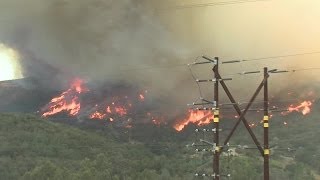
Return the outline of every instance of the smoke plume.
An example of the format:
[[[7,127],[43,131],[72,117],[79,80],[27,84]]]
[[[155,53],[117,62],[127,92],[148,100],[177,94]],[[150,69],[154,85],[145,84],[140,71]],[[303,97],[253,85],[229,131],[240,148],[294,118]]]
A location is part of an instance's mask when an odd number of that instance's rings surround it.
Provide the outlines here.
[[[315,51],[319,41],[311,40],[319,38],[319,28],[312,14],[320,15],[316,10],[310,10],[298,3],[289,3],[291,8],[287,8],[289,2],[266,2],[214,7],[196,8],[177,10],[164,7],[171,7],[181,3],[181,1],[164,1],[130,0],[59,0],[53,1],[29,0],[27,4],[24,0],[6,0],[0,2],[0,41],[16,49],[20,52],[25,75],[39,77],[45,81],[55,81],[49,85],[53,87],[61,83],[65,85],[68,79],[75,76],[87,79],[91,82],[121,82],[140,85],[149,90],[150,94],[175,100],[177,104],[186,103],[198,96],[196,88],[186,67],[172,67],[194,61],[194,57],[204,54],[221,57],[222,60],[246,59],[277,55],[282,55]],[[237,72],[253,70],[262,70],[263,66],[282,69],[305,67],[313,67],[319,64],[314,54],[310,56],[295,57],[285,61],[277,60],[236,64],[229,66],[222,66],[221,72],[226,75]],[[298,75],[286,76],[278,76],[272,83],[274,93],[283,92],[283,89],[301,84],[307,78],[314,78],[318,73],[307,74],[302,72]],[[231,89],[236,89],[240,99],[246,99],[248,92],[247,87],[252,87],[260,81],[261,77],[254,77],[247,80],[242,77],[236,77]],[[202,67],[194,70],[199,78],[210,78],[210,67]],[[310,15],[296,12],[310,12]]]

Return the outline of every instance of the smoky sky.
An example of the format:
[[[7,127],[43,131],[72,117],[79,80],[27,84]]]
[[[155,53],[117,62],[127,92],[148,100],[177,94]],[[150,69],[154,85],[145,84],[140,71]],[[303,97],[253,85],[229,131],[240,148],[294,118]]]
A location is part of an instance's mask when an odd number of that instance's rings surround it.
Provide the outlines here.
[[[156,96],[173,99],[180,103],[186,103],[198,96],[197,88],[192,81],[189,71],[186,67],[172,67],[178,65],[194,61],[194,58],[200,55],[218,56],[223,60],[241,59],[319,51],[320,27],[316,21],[320,14],[315,7],[320,4],[316,1],[312,0],[307,5],[302,1],[292,2],[286,0],[223,6],[174,10],[165,8],[181,4],[195,3],[199,1],[176,1],[116,0],[57,0],[53,1],[31,0],[27,3],[22,0],[2,0],[0,4],[0,41],[16,49],[21,53],[25,76],[39,76],[46,79],[54,78],[56,82],[64,83],[70,78],[78,76],[92,82],[111,81],[139,84]],[[268,61],[244,63],[221,67],[221,72],[226,75],[247,70],[261,70],[265,66],[281,69],[307,67],[316,67],[319,63],[317,54],[308,56],[296,57],[287,60],[279,59]],[[299,88],[303,87],[305,79],[317,80],[318,72],[305,71],[287,76],[278,76],[273,79],[273,91],[276,93],[299,84]],[[260,76],[247,77],[236,76],[232,86],[241,98],[246,99],[248,92],[247,87],[253,87],[261,80]],[[204,78],[210,77],[211,67],[194,68],[196,76]],[[204,91],[210,91],[211,86],[203,86]]]
[[[26,76],[36,76],[45,74],[49,71],[63,81],[69,76],[78,76],[93,81],[123,81],[133,83],[139,83],[147,87],[157,87],[166,90],[174,88],[176,84],[175,79],[180,79],[180,72],[185,70],[177,69],[173,71],[151,70],[147,67],[158,66],[169,66],[173,64],[179,64],[188,53],[187,49],[176,41],[174,37],[147,9],[144,2],[127,0],[121,1],[103,0],[85,1],[42,1],[32,0],[26,4],[19,0],[1,2],[2,17],[1,22],[4,28],[0,31],[2,41],[18,49],[21,53]]]

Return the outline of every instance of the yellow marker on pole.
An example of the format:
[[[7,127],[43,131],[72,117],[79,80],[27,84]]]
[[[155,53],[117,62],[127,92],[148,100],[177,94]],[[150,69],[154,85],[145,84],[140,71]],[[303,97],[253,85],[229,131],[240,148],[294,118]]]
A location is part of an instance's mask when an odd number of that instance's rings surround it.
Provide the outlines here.
[[[264,152],[265,155],[269,155],[270,154],[270,150],[269,149],[265,149]]]

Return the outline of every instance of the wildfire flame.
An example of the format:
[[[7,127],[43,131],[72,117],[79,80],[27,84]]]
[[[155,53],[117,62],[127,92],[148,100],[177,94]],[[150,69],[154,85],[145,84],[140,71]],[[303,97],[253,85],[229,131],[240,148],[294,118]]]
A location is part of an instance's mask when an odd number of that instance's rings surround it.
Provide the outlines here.
[[[282,114],[285,115],[286,115],[290,113],[295,111],[296,112],[300,112],[304,115],[306,115],[310,113],[311,112],[311,108],[313,104],[312,101],[305,101],[300,104],[296,106],[292,104],[292,105],[289,106],[288,110],[289,111]]]
[[[139,104],[145,100],[145,94],[141,93],[138,93],[132,96],[136,99],[130,99],[131,96],[121,96],[111,97],[104,101],[103,103],[97,104],[93,107],[89,107],[90,111],[89,115],[86,114],[87,117],[91,119],[102,120],[108,120],[112,122],[119,119],[123,121],[123,119],[128,118],[128,116],[132,114],[137,102],[141,101]],[[79,114],[81,108],[80,97],[81,94],[90,91],[84,86],[84,81],[80,79],[77,79],[72,82],[69,89],[62,93],[58,96],[53,98],[44,108],[42,116],[45,117],[51,116],[62,112],[67,113],[71,116],[75,116]],[[189,110],[185,119],[181,119],[174,124],[173,128],[178,131],[182,131],[188,124],[192,123],[198,126],[210,124],[214,118],[213,112],[209,111]],[[288,107],[288,112],[283,113],[284,116],[292,112],[299,112],[305,115],[309,114],[314,101],[305,101],[298,105],[293,105],[293,104]],[[154,115],[150,112],[144,113],[146,118],[151,121],[147,121],[156,125],[167,124],[162,120],[165,118],[158,115]],[[252,128],[257,127],[258,123],[252,123],[248,124]],[[131,121],[128,121],[127,125],[128,129],[132,127]],[[237,115],[231,117],[238,118],[240,117]],[[284,125],[288,125],[288,123],[284,121]],[[271,113],[270,117],[274,116]]]
[[[128,109],[126,107],[122,106],[115,106],[115,105],[114,101],[111,106],[109,104],[104,110],[98,111],[96,111],[89,116],[90,119],[101,119],[101,120],[106,118],[107,117],[109,116],[107,115],[115,115],[115,114],[119,116],[123,116],[127,115],[128,111]],[[96,106],[97,108],[99,107],[97,106]]]
[[[112,112],[110,107],[109,105],[106,109],[106,112],[111,114]]]
[[[90,114],[90,119],[104,119],[106,116],[106,114],[103,114],[97,111],[95,112],[91,115]]]
[[[53,98],[46,107],[42,116],[45,117],[51,116],[61,112],[68,112],[69,115],[74,116],[78,114],[81,108],[80,100],[79,99],[79,95],[83,92],[87,91],[83,84],[83,80],[79,79],[77,79],[72,82],[71,86],[67,91],[63,92],[60,96],[56,97]]]
[[[144,95],[142,94],[140,94],[139,97],[141,101],[144,101],[145,99]]]
[[[189,110],[188,113],[189,113],[187,118],[183,120],[179,121],[174,125],[174,129],[176,129],[178,131],[182,131],[184,127],[191,123],[193,123],[197,125],[202,125],[209,124],[214,117],[214,115],[209,111],[203,111],[193,110]]]
[[[112,115],[123,116],[128,115],[128,111],[130,111],[133,106],[133,104],[128,100],[129,98],[128,96],[124,96],[126,103],[120,103],[116,101],[113,101],[111,104],[103,106],[106,108],[103,108],[95,112],[88,117],[91,119],[106,119],[106,117],[110,117]],[[144,101],[145,100],[145,96],[143,94],[139,94],[138,96],[140,101]],[[119,99],[117,98],[112,98],[115,99]],[[95,107],[99,108],[98,106]],[[111,123],[113,121],[112,119]],[[147,115],[148,117],[148,114]]]
[[[67,112],[70,116],[74,116],[78,115],[81,109],[80,95],[89,91],[84,85],[84,81],[80,79],[76,79],[71,83],[70,88],[62,93],[58,96],[53,98],[42,110],[42,117],[46,117],[58,114],[58,113]],[[87,116],[88,118],[93,119],[107,120],[108,119],[113,123],[115,117],[125,117],[133,107],[133,102],[129,98],[129,96],[122,96],[118,97],[109,97],[112,101],[108,103],[104,102],[105,103],[99,105],[97,104],[93,107],[94,111]],[[148,117],[152,115],[146,114],[146,117],[150,118],[153,123],[157,124],[161,123],[154,117]],[[140,102],[145,100],[145,95],[140,93],[136,96]]]
[[[127,114],[127,110],[123,107],[115,107],[115,109],[116,113],[120,115],[121,116],[123,116]]]

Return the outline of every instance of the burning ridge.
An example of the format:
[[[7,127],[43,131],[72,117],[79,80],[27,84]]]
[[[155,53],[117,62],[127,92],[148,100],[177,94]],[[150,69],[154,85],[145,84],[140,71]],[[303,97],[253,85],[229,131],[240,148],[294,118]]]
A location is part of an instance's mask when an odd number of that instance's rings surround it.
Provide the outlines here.
[[[168,124],[167,120],[171,117],[166,117],[165,113],[153,113],[156,108],[148,101],[148,91],[146,90],[142,91],[131,88],[125,87],[106,88],[106,90],[92,91],[88,88],[83,80],[79,79],[75,79],[70,85],[69,89],[68,89],[52,99],[47,105],[42,108],[40,112],[43,117],[52,117],[64,113],[71,117],[74,117],[93,120],[101,120],[111,122],[125,122],[125,126],[129,128],[132,126],[134,119],[140,119],[137,121],[144,123],[152,123],[156,125]],[[182,131],[187,125],[192,124],[199,126],[210,124],[214,117],[211,111],[206,111],[190,110],[185,113],[184,118],[177,118],[172,125],[175,130]],[[287,107],[285,112],[279,113],[284,116],[293,112],[297,112],[307,116],[311,111],[315,100],[306,100],[299,104],[283,105]],[[256,127],[256,123],[252,123],[251,128]],[[239,118],[236,114],[233,118]],[[274,117],[273,113],[270,117]]]
[[[61,113],[70,117],[75,117],[83,119],[100,120],[112,122],[117,121],[125,121],[129,128],[132,118],[137,119],[146,123],[152,123],[158,125],[164,122],[162,116],[152,112],[153,110],[152,104],[146,101],[147,97],[148,91],[133,90],[133,88],[123,87],[114,87],[112,88],[108,87],[104,89],[102,88],[96,91],[91,91],[83,80],[79,79],[75,79],[70,85],[69,89],[68,89],[57,96],[52,98],[50,102],[39,111],[42,117],[48,118],[61,115]]]

